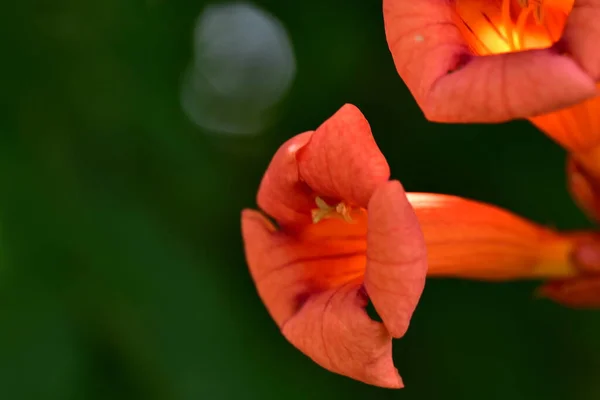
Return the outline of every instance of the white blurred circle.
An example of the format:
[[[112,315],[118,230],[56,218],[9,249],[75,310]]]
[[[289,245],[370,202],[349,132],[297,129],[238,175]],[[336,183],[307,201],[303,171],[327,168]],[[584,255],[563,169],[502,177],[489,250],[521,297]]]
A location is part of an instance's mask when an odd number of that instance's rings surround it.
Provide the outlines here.
[[[276,18],[253,5],[245,3],[207,6],[198,19],[194,31],[194,57],[186,72],[181,90],[181,99],[183,108],[189,118],[202,128],[215,132],[235,134],[255,134],[266,128],[272,119],[272,109],[281,99],[290,87],[295,75],[296,67],[291,41],[283,26]]]

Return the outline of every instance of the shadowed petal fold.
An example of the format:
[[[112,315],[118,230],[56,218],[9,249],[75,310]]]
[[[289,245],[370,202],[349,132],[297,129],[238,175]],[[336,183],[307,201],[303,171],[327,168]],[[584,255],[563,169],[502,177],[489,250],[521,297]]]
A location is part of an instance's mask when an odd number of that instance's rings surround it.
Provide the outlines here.
[[[399,388],[404,385],[393,363],[392,354],[392,343],[390,335],[383,324],[371,320],[365,310],[367,299],[360,285],[360,280],[328,291],[319,293],[308,299],[298,314],[284,325],[282,332],[290,342],[316,362],[328,370],[348,376],[366,383],[389,388]]]

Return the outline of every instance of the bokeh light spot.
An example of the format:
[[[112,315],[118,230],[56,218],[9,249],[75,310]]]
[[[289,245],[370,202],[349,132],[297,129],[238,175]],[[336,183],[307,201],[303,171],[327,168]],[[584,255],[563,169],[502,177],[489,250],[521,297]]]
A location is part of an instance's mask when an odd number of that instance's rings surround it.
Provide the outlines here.
[[[292,84],[297,69],[291,42],[283,25],[273,16],[253,5],[245,3],[234,3],[208,6],[198,18],[194,32],[194,56],[186,72],[181,89],[181,97],[182,107],[190,119],[200,127],[210,132],[232,134],[257,134],[264,130],[277,117],[274,108],[281,100]]]

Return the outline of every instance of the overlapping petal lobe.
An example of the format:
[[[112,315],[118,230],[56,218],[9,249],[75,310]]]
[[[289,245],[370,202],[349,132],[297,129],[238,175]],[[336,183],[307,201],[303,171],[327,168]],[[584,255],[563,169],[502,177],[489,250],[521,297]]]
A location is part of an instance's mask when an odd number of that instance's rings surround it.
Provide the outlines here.
[[[600,40],[600,0],[576,0],[567,21],[561,40],[569,53],[588,74],[596,81],[600,80],[600,53],[598,50],[598,44]]]
[[[348,235],[343,231],[334,227],[335,224],[344,224],[344,221],[330,220],[317,224],[308,226],[308,230],[315,230],[321,225],[327,227],[325,235],[318,235],[314,232],[297,232],[293,233],[278,231],[269,220],[259,212],[245,209],[242,214],[242,233],[248,265],[259,294],[272,317],[280,327],[300,309],[306,300],[315,294],[343,285],[363,275],[366,262],[366,243],[363,235]]]
[[[408,201],[404,190],[398,181],[390,181],[377,188],[370,201],[368,207],[367,264],[364,285],[371,300],[383,322],[393,337],[402,337],[408,328],[410,320],[424,288],[427,271],[427,253],[423,236],[415,212]]]
[[[600,276],[594,277],[585,277],[561,281],[557,281],[546,284],[539,289],[538,293],[542,296],[549,298],[563,305],[578,308],[600,308]]]
[[[429,120],[440,122],[499,122],[541,114],[572,105],[591,97],[596,93],[594,82],[573,60],[553,49],[531,50],[515,53],[479,56],[473,54],[456,24],[451,2],[443,0],[384,0],[384,16],[387,39],[397,70]]]
[[[329,370],[372,385],[390,388],[399,388],[403,386],[401,378],[393,364],[391,337],[383,324],[371,320],[365,310],[367,299],[360,286],[360,280],[315,295],[308,299],[300,311],[284,325],[282,332],[288,340],[317,363]]]
[[[314,132],[306,132],[295,136],[283,144],[275,154],[264,175],[257,194],[257,202],[260,208],[283,225],[299,225],[312,223],[310,210],[314,207],[314,195],[309,187],[299,179],[297,158],[297,152],[307,144]]]
[[[586,172],[580,169],[576,162],[570,157],[567,164],[567,182],[569,190],[574,200],[579,207],[586,212],[589,217],[595,220],[600,220],[600,186],[593,184],[594,180],[586,174]]]
[[[502,280],[574,275],[576,273],[568,260],[572,242],[549,230],[527,221],[497,207],[490,205],[453,196],[422,193],[409,193],[408,198],[414,208],[424,234],[428,254],[429,276],[446,276],[487,280]]]
[[[378,185],[388,180],[390,173],[389,167],[383,155],[375,142],[368,122],[359,109],[352,105],[346,104],[316,130],[308,143],[298,154],[299,171],[301,179],[319,195],[344,201],[365,208],[373,192]]]
[[[326,220],[290,235],[277,230],[260,212],[245,209],[242,215],[242,230],[247,260],[261,299],[287,339],[295,346],[320,365],[334,372],[374,385],[392,388],[402,387],[402,382],[393,364],[391,336],[384,325],[370,319],[365,310],[367,298],[361,286],[366,260],[365,222],[361,218],[353,225],[340,220]],[[342,224],[352,226],[348,232],[342,229]]]

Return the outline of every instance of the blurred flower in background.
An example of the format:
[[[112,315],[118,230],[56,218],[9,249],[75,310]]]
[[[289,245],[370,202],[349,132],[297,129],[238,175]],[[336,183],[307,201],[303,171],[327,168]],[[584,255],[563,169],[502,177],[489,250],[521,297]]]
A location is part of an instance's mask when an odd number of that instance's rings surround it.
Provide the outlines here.
[[[296,70],[295,59],[291,41],[285,29],[277,18],[251,3],[226,3],[207,6],[199,17],[194,30],[194,49],[193,58],[185,73],[181,89],[181,99],[183,107],[189,118],[202,128],[210,132],[230,134],[255,134],[270,126],[274,121],[274,110],[293,82]]]
[[[600,16],[600,2],[596,0],[580,0],[574,4],[573,0],[530,1],[498,0],[458,0],[446,2],[433,0],[415,2],[408,0],[383,0],[387,39],[398,71],[415,97],[428,119],[441,122],[502,122],[510,119],[531,117],[576,104],[596,95],[595,80],[600,79],[600,53],[596,44],[600,39],[600,30],[595,22]],[[553,43],[561,38],[563,26],[565,30],[558,49],[551,48]]]

